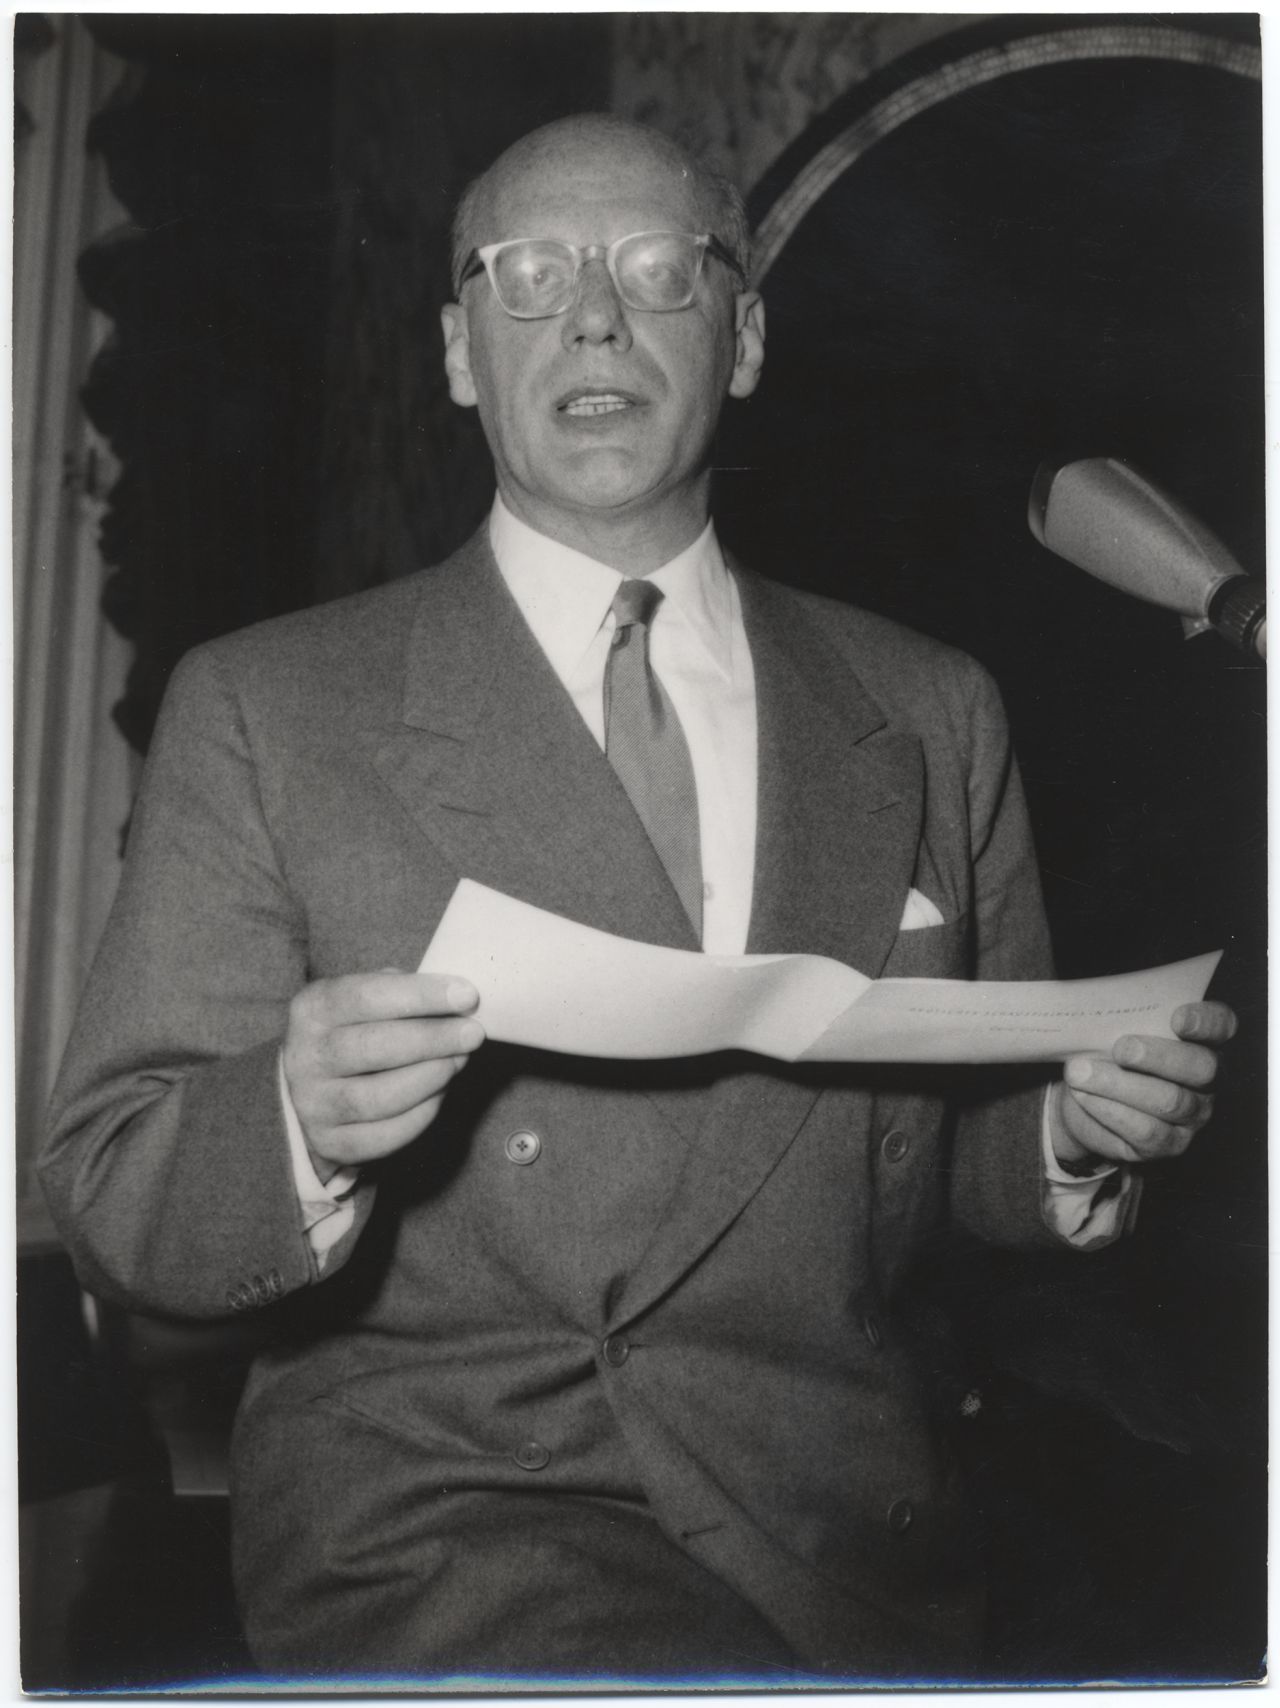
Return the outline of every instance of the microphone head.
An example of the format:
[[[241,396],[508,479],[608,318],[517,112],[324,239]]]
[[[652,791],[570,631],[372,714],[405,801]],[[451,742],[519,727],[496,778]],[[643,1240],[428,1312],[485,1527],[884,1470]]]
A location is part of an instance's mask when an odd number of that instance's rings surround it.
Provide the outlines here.
[[[1244,573],[1232,555],[1196,518],[1132,467],[1116,458],[1098,457],[1061,464],[1042,463],[1032,484],[1028,519],[1033,534],[1045,547],[1117,589],[1203,622],[1215,593],[1225,581]]]

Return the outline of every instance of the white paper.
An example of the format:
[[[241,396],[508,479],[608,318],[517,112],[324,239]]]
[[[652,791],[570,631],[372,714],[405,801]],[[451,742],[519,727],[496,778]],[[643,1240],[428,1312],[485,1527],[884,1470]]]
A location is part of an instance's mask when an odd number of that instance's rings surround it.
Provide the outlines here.
[[[1170,1018],[1179,1005],[1202,997],[1221,955],[1214,952],[1164,967],[1107,978],[1072,981],[1018,982],[887,979],[875,981],[833,959],[804,955],[715,956],[648,945],[601,932],[465,879],[459,882],[419,970],[464,976],[480,991],[479,1018],[492,1039],[576,1055],[622,1059],[663,1058],[739,1048],[786,1061],[907,1062],[1001,1062],[1058,1060],[1079,1052],[1106,1051],[1125,1033],[1172,1037]]]
[[[1062,1060],[1076,1053],[1107,1052],[1125,1034],[1172,1037],[1171,1016],[1180,1005],[1201,998],[1221,956],[1219,951],[1177,963],[1123,975],[1072,981],[970,981],[931,979],[883,979],[875,982],[801,1053],[804,1060],[963,1063]]]

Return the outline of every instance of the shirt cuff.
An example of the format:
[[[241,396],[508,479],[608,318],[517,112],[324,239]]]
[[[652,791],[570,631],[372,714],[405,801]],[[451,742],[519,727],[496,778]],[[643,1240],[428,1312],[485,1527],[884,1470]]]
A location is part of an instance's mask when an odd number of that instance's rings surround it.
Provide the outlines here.
[[[356,1167],[339,1168],[327,1183],[322,1183],[315,1170],[298,1115],[294,1106],[284,1071],[282,1051],[278,1057],[277,1078],[283,1116],[288,1140],[294,1185],[302,1213],[304,1231],[321,1273],[324,1269],[331,1249],[350,1229],[354,1222],[355,1208],[352,1196],[359,1177]]]
[[[1068,1172],[1059,1163],[1053,1147],[1053,1084],[1046,1089],[1042,1112],[1041,1137],[1043,1172],[1042,1212],[1049,1228],[1067,1242],[1081,1248],[1110,1242],[1130,1227],[1137,1204],[1138,1184],[1128,1167],[1102,1162],[1094,1173],[1081,1178]]]

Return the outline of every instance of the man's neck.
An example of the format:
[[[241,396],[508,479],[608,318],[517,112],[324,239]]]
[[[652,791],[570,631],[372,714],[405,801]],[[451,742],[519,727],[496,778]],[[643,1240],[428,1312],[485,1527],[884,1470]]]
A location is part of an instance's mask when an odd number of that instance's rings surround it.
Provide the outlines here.
[[[644,576],[664,566],[697,540],[707,526],[708,514],[706,482],[697,493],[647,509],[619,513],[590,510],[574,511],[542,504],[500,482],[499,489],[503,503],[518,520],[537,532],[627,576]]]

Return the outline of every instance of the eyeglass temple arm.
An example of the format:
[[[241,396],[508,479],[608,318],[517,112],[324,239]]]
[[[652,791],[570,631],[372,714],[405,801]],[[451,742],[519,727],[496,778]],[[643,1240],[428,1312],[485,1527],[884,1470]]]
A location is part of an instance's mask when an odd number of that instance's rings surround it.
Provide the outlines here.
[[[747,280],[747,274],[740,262],[732,253],[715,235],[708,235],[707,245],[708,251],[731,268],[745,284]]]
[[[455,295],[459,294],[463,285],[479,273],[485,270],[485,264],[480,256],[478,248],[474,248],[464,262],[456,280],[455,288]]]

